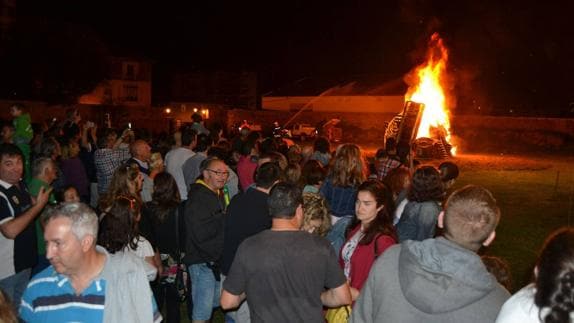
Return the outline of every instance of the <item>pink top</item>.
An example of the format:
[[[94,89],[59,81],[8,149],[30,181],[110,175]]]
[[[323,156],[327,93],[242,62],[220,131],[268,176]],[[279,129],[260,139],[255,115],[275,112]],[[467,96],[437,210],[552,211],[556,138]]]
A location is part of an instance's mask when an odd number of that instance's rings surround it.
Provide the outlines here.
[[[357,244],[350,259],[350,270],[349,274],[350,286],[360,290],[364,284],[368,276],[370,270],[376,258],[382,254],[387,249],[397,242],[390,236],[379,234],[367,245]],[[350,234],[345,244],[349,243],[352,238],[360,228],[362,225],[358,225]],[[342,254],[344,247],[341,250],[339,261],[342,269],[344,267],[344,262]],[[377,255],[375,255],[375,243],[377,243]]]
[[[241,155],[239,159],[237,166],[237,172],[239,179],[240,184],[242,191],[245,191],[250,185],[254,183],[254,175],[257,167],[257,163],[252,161],[250,156],[245,156]]]

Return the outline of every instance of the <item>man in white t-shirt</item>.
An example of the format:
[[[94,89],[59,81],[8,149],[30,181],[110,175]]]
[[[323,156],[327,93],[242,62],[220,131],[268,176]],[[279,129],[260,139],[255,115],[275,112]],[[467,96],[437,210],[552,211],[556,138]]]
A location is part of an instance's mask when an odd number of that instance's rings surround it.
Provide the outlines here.
[[[188,188],[186,186],[182,166],[189,158],[196,154],[191,150],[195,147],[196,141],[196,131],[185,127],[181,132],[182,146],[174,148],[167,153],[165,158],[166,170],[169,173],[173,176],[177,184],[180,194],[181,200],[186,200]]]

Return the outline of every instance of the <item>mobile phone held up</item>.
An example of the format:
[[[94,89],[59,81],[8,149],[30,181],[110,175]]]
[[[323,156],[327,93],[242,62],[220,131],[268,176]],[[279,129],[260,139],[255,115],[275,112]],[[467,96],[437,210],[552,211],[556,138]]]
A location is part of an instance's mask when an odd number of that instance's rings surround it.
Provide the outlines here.
[[[132,124],[130,121],[128,124],[128,129],[132,129]]]

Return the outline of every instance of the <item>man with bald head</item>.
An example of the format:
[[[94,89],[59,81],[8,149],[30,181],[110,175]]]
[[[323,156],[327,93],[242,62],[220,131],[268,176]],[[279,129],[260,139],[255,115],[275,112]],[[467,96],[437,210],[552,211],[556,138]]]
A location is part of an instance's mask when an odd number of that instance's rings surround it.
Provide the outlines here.
[[[185,222],[187,235],[186,240],[186,254],[184,261],[188,265],[192,283],[192,297],[193,303],[192,322],[205,322],[209,321],[214,307],[219,306],[219,262],[223,251],[224,219],[226,208],[226,202],[222,190],[229,175],[229,171],[224,161],[214,157],[209,157],[200,164],[200,177],[189,188],[188,198],[185,207]]]
[[[147,142],[143,140],[139,139],[133,142],[130,147],[130,151],[132,158],[128,159],[128,163],[135,163],[139,168],[141,172],[147,175],[150,175],[149,163],[148,163],[151,156],[151,148]]]

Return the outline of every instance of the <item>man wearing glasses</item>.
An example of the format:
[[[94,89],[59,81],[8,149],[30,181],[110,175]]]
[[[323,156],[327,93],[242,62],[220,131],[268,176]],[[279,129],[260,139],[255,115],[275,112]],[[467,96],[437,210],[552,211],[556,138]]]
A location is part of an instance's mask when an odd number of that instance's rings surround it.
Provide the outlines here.
[[[209,157],[202,162],[200,166],[201,175],[189,188],[188,197],[185,207],[186,249],[185,263],[189,266],[190,278],[193,283],[191,294],[193,302],[192,322],[206,322],[210,320],[213,309],[219,305],[219,262],[223,249],[224,223],[224,217],[226,209],[226,202],[223,191],[229,172],[225,162],[215,157]]]

